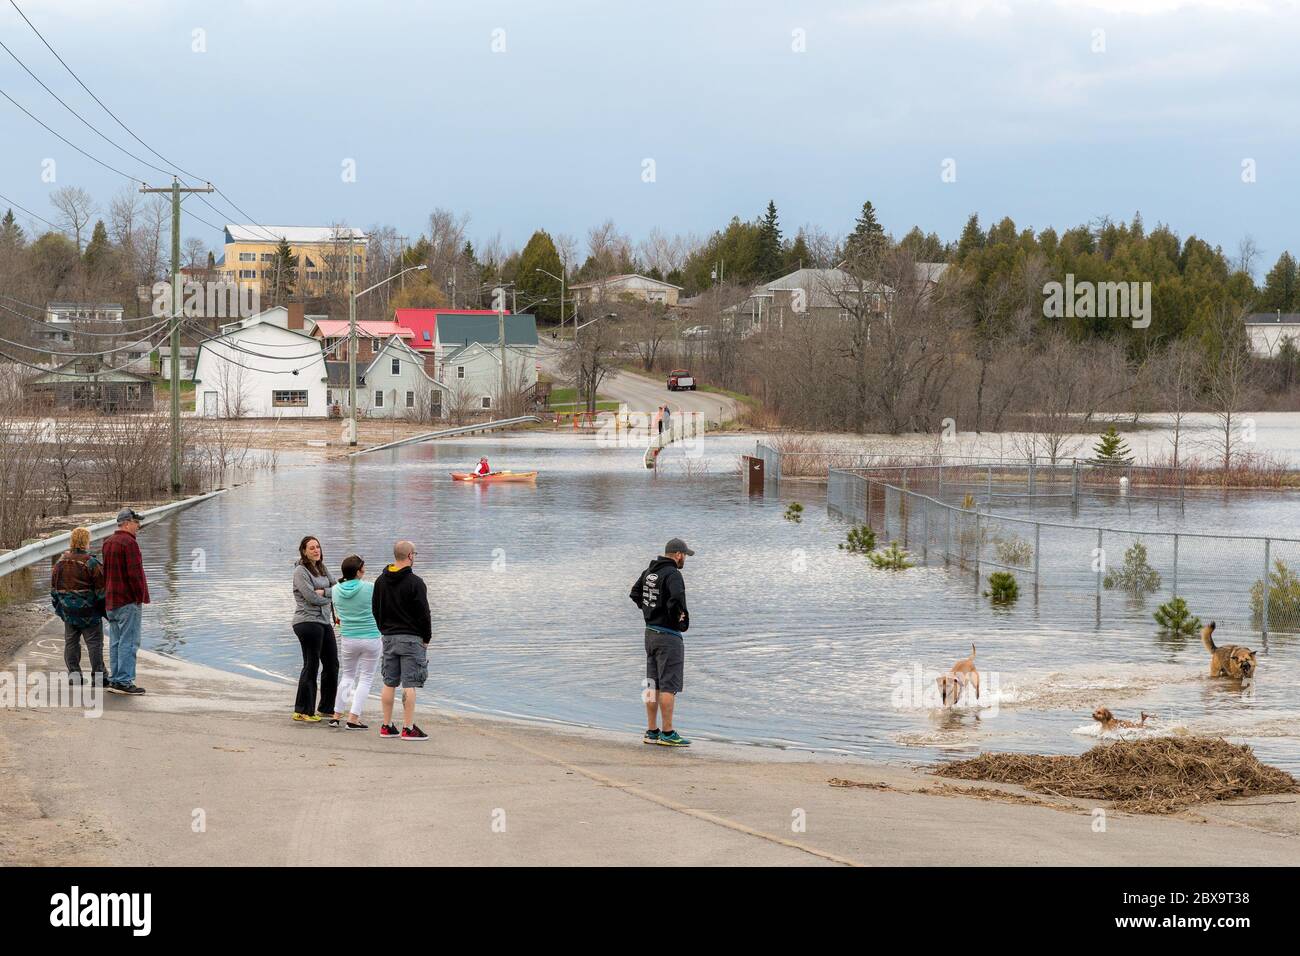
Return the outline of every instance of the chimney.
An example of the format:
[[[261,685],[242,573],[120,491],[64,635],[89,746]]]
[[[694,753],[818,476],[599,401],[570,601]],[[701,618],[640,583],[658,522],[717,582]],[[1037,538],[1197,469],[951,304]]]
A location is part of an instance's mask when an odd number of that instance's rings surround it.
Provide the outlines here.
[[[287,328],[291,330],[303,331],[305,324],[305,306],[303,302],[291,302],[287,304],[288,315],[287,320]]]

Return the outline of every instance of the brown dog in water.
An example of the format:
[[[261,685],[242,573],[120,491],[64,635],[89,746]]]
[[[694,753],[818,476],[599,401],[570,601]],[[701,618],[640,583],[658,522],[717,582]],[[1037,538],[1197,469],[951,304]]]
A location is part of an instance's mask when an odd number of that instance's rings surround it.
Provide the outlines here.
[[[1140,721],[1136,723],[1129,721],[1117,719],[1109,709],[1104,707],[1099,707],[1092,713],[1092,718],[1101,724],[1103,733],[1119,729],[1138,729],[1143,728],[1148,718],[1152,716],[1143,711],[1140,716]]]
[[[1211,655],[1210,672],[1211,677],[1225,676],[1238,679],[1253,679],[1257,669],[1255,652],[1243,646],[1234,645],[1216,646],[1211,636],[1217,625],[1212,621],[1202,629],[1202,642]]]
[[[980,677],[975,665],[976,647],[972,642],[972,652],[970,656],[955,663],[948,673],[940,676],[936,679],[941,695],[941,706],[955,706],[958,702],[966,684],[970,682],[974,687],[977,701],[980,693]]]

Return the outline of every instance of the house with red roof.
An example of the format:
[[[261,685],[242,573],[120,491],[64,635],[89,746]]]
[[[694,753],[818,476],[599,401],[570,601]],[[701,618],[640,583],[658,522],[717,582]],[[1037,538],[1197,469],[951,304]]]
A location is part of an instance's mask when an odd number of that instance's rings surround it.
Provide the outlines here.
[[[497,316],[494,310],[426,308],[403,308],[394,310],[394,322],[412,332],[412,338],[404,341],[419,353],[426,353],[426,369],[432,374],[436,374],[437,360],[440,354],[445,354],[449,350],[446,342],[439,353],[438,316]]]
[[[357,357],[359,361],[369,361],[376,356],[391,337],[396,336],[405,343],[414,347],[414,333],[409,329],[393,321],[381,320],[357,320]],[[321,318],[316,320],[310,335],[320,340],[329,360],[348,361],[349,320]]]

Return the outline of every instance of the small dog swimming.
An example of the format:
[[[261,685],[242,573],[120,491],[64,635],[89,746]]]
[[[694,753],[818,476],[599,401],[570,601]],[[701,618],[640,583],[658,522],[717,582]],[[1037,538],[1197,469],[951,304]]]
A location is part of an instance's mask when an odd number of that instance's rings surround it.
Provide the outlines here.
[[[975,664],[976,648],[973,642],[970,656],[958,661],[951,667],[949,672],[938,677],[936,681],[940,691],[942,707],[956,706],[967,683],[973,685],[977,701],[980,695],[980,676]]]
[[[1143,711],[1140,716],[1140,721],[1136,723],[1131,721],[1117,719],[1109,708],[1099,707],[1092,714],[1092,718],[1101,724],[1103,732],[1121,729],[1140,729],[1144,727],[1147,720],[1153,716]]]

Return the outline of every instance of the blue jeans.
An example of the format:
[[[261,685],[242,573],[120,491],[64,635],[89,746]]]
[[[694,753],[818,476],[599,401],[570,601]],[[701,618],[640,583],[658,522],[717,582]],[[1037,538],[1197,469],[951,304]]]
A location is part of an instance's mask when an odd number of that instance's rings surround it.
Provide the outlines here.
[[[107,619],[109,623],[110,682],[128,686],[134,684],[136,672],[136,660],[140,639],[142,609],[140,604],[132,603],[107,611]]]

